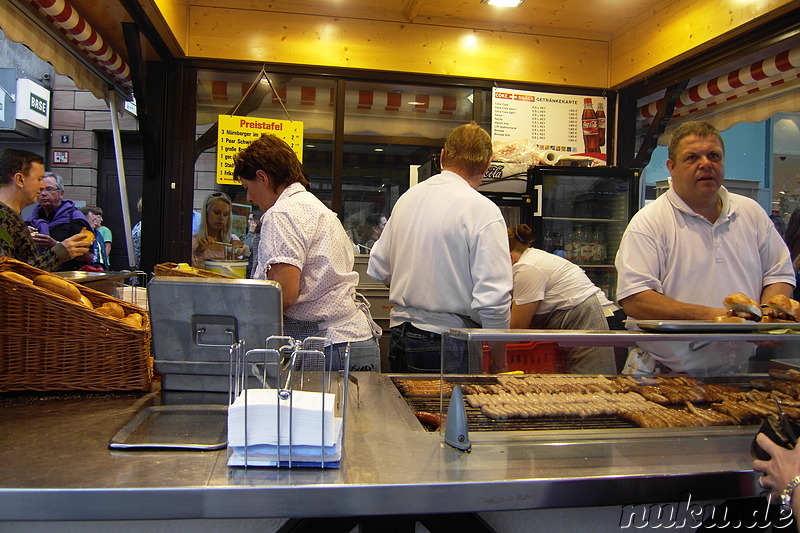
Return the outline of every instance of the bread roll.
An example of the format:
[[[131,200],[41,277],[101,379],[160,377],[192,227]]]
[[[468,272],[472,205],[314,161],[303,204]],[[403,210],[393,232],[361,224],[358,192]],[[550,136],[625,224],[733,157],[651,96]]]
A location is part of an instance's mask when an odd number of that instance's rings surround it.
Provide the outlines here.
[[[85,241],[86,239],[91,244],[93,244],[95,239],[95,233],[83,227],[79,233],[79,235],[83,236]]]
[[[32,285],[33,281],[29,278],[15,272],[9,271],[0,272],[0,276],[2,276],[14,281],[25,284]]]
[[[127,324],[133,327],[138,328],[142,328],[142,316],[137,313],[131,313],[131,314],[123,318],[122,321]]]
[[[122,319],[125,317],[125,313],[122,307],[118,304],[114,302],[106,302],[99,307],[95,309],[102,313],[115,318]]]
[[[33,284],[65,297],[76,302],[81,302],[81,293],[75,285],[57,276],[48,274],[38,275],[33,281]]]
[[[715,317],[715,322],[722,323],[739,323],[746,322],[746,319],[736,316],[723,315]]]
[[[81,296],[81,301],[84,305],[90,309],[93,309],[94,307],[92,303],[86,296],[82,295]]]
[[[723,301],[724,308],[731,310],[733,315],[741,317],[750,320],[759,321],[763,315],[759,304],[751,299],[743,293],[738,292],[730,294]]]
[[[769,299],[766,303],[768,307],[774,311],[775,318],[793,322],[797,322],[800,317],[800,303],[783,295],[776,295]]]

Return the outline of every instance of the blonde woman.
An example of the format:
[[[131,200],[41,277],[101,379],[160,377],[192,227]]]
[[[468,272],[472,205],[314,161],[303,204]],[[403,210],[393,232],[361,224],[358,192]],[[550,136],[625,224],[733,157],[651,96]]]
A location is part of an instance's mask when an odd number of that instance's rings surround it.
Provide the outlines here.
[[[231,233],[232,223],[232,203],[229,196],[221,192],[214,192],[206,198],[202,212],[199,230],[192,238],[192,265],[199,268],[204,268],[206,259],[225,259],[225,244],[233,244],[236,258],[241,258],[247,255],[249,251],[238,237]]]

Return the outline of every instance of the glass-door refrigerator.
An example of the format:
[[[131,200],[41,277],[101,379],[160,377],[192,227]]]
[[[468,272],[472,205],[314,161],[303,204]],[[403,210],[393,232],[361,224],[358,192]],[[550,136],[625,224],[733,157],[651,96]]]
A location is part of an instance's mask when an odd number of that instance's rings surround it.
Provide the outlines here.
[[[529,186],[536,209],[533,214],[533,227],[536,238],[535,247],[557,254],[581,266],[591,280],[604,291],[610,300],[615,301],[616,277],[614,259],[623,233],[632,215],[639,207],[639,171],[612,167],[569,167],[535,166],[528,169]]]

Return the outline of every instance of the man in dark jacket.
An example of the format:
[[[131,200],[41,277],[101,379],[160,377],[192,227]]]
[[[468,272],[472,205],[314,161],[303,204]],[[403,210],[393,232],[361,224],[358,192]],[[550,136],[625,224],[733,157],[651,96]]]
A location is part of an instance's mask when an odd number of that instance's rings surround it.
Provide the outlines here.
[[[94,233],[94,230],[86,218],[76,207],[73,201],[64,199],[64,187],[62,178],[58,174],[50,173],[45,173],[43,180],[44,187],[41,191],[38,198],[39,203],[25,221],[39,233],[32,236],[37,245],[45,248],[50,247],[78,233],[84,228]],[[92,255],[91,252],[61,264],[60,271],[76,270],[92,262]]]

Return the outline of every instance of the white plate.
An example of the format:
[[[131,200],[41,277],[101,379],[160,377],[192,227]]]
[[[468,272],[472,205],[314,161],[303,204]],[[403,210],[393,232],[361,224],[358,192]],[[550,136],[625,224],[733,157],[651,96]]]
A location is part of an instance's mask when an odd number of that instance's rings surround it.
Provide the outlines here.
[[[694,320],[627,320],[626,322],[634,324],[644,331],[672,333],[719,333],[767,331],[774,330],[800,330],[800,323],[771,323],[749,322],[734,323]]]

